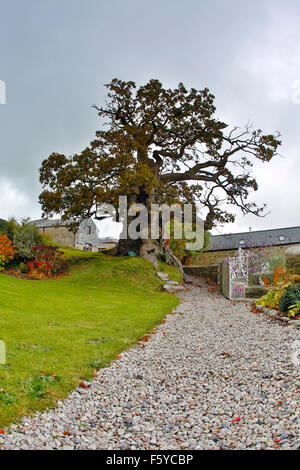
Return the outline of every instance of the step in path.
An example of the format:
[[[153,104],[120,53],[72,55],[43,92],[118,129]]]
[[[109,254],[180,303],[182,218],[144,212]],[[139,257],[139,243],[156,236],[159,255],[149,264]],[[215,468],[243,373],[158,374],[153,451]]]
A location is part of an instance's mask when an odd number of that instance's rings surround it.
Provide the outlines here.
[[[166,292],[171,293],[175,293],[186,290],[185,289],[185,287],[179,284],[179,282],[170,280],[168,274],[166,273],[161,272],[157,272],[157,276],[165,283],[163,286],[163,288]]]

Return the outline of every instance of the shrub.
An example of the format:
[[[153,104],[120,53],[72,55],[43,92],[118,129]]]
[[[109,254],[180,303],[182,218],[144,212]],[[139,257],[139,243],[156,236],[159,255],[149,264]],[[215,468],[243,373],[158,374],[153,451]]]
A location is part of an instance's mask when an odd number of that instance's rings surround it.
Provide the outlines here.
[[[0,271],[4,269],[4,265],[8,263],[9,261],[13,259],[16,252],[15,248],[10,240],[6,234],[2,235],[0,235]]]
[[[59,251],[58,247],[49,246],[41,245],[37,245],[30,251],[34,259],[28,262],[27,265],[29,269],[29,276],[34,279],[44,279],[64,272],[68,269],[68,265],[63,258],[63,252]]]
[[[279,267],[275,267],[271,280],[265,276],[262,276],[262,280],[265,286],[270,289],[268,293],[259,299],[256,303],[272,309],[282,310],[280,311],[283,313],[287,312],[289,305],[295,304],[295,298],[288,306],[284,311],[281,307],[283,300],[282,300],[291,288],[291,293],[295,287],[293,284],[294,280],[290,270],[286,269],[281,264]]]
[[[188,223],[182,223],[176,220],[172,220],[170,223],[170,230],[167,223],[165,226],[166,233],[165,231],[164,236],[167,237],[169,233],[169,244],[166,239],[165,247],[160,254],[160,257],[163,261],[164,257],[167,264],[173,264],[173,261],[166,255],[168,248],[166,245],[168,245],[173,254],[182,262],[188,257],[192,257],[195,262],[197,259],[199,254],[207,250],[209,246],[210,241],[210,237],[209,232],[205,231],[204,234],[203,239],[197,240],[195,232],[196,232],[196,224]],[[186,250],[186,243],[195,243],[196,241],[199,246],[194,250]],[[176,239],[175,236],[177,229],[183,238]]]
[[[46,245],[49,246],[53,246],[54,240],[53,242],[53,237],[50,233],[46,232],[45,232],[41,234],[40,235],[40,244]]]
[[[8,222],[5,222],[2,226],[2,232],[6,234],[11,241],[15,245],[18,255],[19,261],[26,261],[32,259],[31,251],[33,247],[41,243],[41,235],[38,230],[36,226],[30,222],[30,219],[23,219],[20,224],[15,218],[11,218]]]
[[[33,259],[33,255],[32,255],[31,251],[35,246],[39,244],[41,240],[41,236],[36,226],[31,223],[28,219],[22,221],[21,225],[16,225],[14,228],[13,242],[17,249],[19,257],[24,260],[28,260]]]
[[[297,301],[300,301],[300,290],[299,286],[293,285],[289,286],[288,286],[286,290],[282,296],[279,303],[279,307],[281,312],[284,313],[288,312],[289,308],[296,304]]]
[[[12,243],[13,241],[14,235],[16,227],[20,226],[15,218],[10,218],[9,220],[2,225],[2,230],[3,234],[6,234],[11,241]]]
[[[300,317],[300,301],[297,301],[295,305],[293,305],[290,307],[289,308],[288,316],[291,317]]]
[[[279,303],[283,294],[284,294],[284,290],[278,290],[270,290],[267,294],[263,296],[259,299],[256,302],[257,305],[261,305],[268,308],[278,310],[279,308]]]
[[[22,274],[27,274],[29,273],[29,269],[28,265],[24,263],[20,263],[20,270]]]
[[[0,220],[0,232],[3,232],[5,229],[7,222],[5,220],[1,219]]]

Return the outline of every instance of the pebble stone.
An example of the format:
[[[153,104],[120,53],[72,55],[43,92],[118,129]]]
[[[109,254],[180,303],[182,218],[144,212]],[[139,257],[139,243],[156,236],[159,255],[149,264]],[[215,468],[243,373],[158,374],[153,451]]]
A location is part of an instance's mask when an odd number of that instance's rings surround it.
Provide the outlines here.
[[[193,449],[300,449],[300,418],[299,405],[300,367],[293,362],[291,355],[292,346],[300,337],[298,329],[275,322],[264,316],[251,313],[249,303],[231,302],[212,290],[206,281],[193,278],[184,292],[180,292],[181,303],[156,330],[148,342],[136,346],[124,352],[108,367],[101,370],[87,389],[80,388],[75,390],[64,400],[58,402],[56,408],[29,418],[23,418],[21,423],[12,426],[0,435],[0,449],[91,449],[125,450],[130,449],[172,450]]]

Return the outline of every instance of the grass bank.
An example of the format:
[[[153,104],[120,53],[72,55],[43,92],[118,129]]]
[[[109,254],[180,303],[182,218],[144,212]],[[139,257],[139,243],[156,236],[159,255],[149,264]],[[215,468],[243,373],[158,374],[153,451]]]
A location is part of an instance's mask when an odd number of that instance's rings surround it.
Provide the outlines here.
[[[0,274],[0,339],[5,341],[7,350],[7,365],[0,365],[0,429],[23,416],[53,406],[57,400],[63,398],[83,380],[91,378],[93,370],[108,365],[117,354],[135,343],[163,319],[179,302],[176,297],[160,291],[161,281],[156,277],[154,268],[141,258],[113,258],[100,254],[90,256],[79,252],[74,255],[85,256],[87,261],[72,266],[70,274],[62,278],[46,281],[31,281],[18,279],[4,274]],[[161,266],[174,279],[178,278],[177,269]],[[71,257],[71,253],[66,253],[66,257]]]

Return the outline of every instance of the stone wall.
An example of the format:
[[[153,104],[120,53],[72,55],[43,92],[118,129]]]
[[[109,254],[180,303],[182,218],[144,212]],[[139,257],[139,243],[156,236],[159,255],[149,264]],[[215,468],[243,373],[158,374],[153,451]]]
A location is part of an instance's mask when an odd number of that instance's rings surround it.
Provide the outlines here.
[[[194,262],[195,265],[200,266],[204,266],[215,265],[219,263],[220,261],[225,259],[229,257],[233,257],[237,250],[226,250],[224,251],[207,251],[199,255],[197,261]],[[300,246],[300,245],[296,245],[292,244],[293,245],[287,245],[277,246],[272,248],[268,248],[267,250],[274,253],[274,255],[284,256],[287,249],[290,247]]]
[[[216,265],[211,265],[209,266],[183,266],[184,272],[188,275],[192,275],[211,278],[212,279],[217,282],[218,280],[218,266]]]
[[[39,232],[42,233],[48,233],[52,238],[54,242],[62,245],[67,246],[74,248],[76,244],[76,236],[73,232],[69,231],[67,227],[45,227],[43,228],[39,228]]]
[[[299,275],[300,273],[300,246],[294,246],[289,248],[286,252],[287,266],[292,269],[295,273]]]

